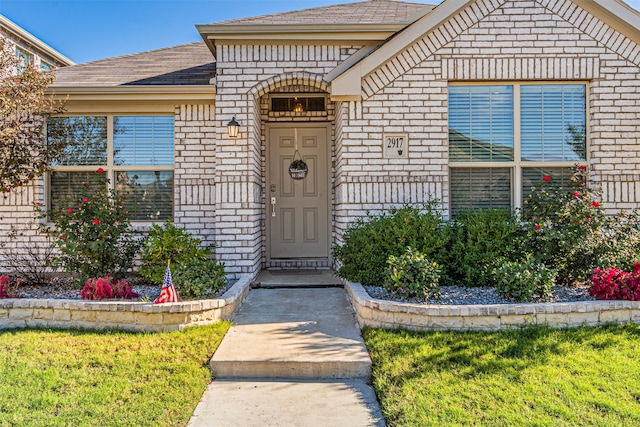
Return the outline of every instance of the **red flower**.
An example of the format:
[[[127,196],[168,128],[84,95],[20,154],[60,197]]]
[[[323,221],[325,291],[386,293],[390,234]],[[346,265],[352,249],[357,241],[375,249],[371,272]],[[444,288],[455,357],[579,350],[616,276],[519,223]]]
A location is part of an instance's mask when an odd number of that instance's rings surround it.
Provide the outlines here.
[[[592,215],[591,214],[587,214],[587,219],[591,219],[592,217]]]
[[[38,207],[41,206],[41,202],[40,201],[36,201],[35,203],[37,207],[38,205]]]
[[[551,181],[551,177],[549,175],[545,175],[544,174],[543,179],[545,182],[549,182]]]
[[[93,222],[93,224],[97,226],[98,225],[100,224],[100,220],[98,219],[94,219]]]
[[[101,167],[97,169],[97,173],[101,174],[104,173],[104,169]]]
[[[540,226],[539,224],[535,224],[535,227],[534,227],[536,231],[539,231],[540,230]]]
[[[580,165],[579,164],[578,169],[584,171],[586,170],[586,166],[582,165]]]
[[[592,202],[592,206],[596,208],[600,207],[600,203],[598,201],[594,200]]]
[[[573,193],[575,197],[580,197],[581,193],[580,195],[580,192],[576,191]]]
[[[73,212],[73,207],[72,209],[71,207],[67,209],[67,213],[70,214]]]
[[[86,197],[84,199],[83,197],[83,202],[86,203],[90,200]]]

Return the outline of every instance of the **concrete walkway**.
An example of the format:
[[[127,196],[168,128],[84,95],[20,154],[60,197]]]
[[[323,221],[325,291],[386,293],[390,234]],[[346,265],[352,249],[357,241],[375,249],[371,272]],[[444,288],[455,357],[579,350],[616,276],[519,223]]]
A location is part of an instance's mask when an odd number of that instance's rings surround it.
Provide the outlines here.
[[[187,427],[216,426],[331,426],[350,427],[385,426],[374,393],[367,382],[371,371],[371,362],[346,293],[342,287],[322,287],[300,288],[298,283],[304,280],[311,285],[331,286],[337,284],[326,272],[319,275],[285,274],[261,275],[255,283],[264,288],[252,289],[211,361],[214,380],[207,388]]]

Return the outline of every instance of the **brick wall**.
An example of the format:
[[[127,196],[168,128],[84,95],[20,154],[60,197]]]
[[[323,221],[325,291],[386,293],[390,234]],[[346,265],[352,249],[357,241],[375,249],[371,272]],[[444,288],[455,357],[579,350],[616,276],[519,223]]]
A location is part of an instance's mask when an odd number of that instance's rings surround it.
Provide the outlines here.
[[[640,90],[640,47],[569,0],[513,1],[483,0],[469,6],[433,32],[429,33],[362,80],[363,101],[344,109],[349,121],[342,129],[344,150],[342,174],[355,182],[343,194],[355,194],[343,207],[352,214],[387,208],[385,203],[418,202],[431,193],[448,205],[448,172],[447,89],[448,81],[518,81],[522,80],[589,81],[588,128],[593,183],[602,187],[609,213],[640,206],[640,146],[638,142],[640,105],[638,101]],[[384,131],[409,133],[413,149],[410,162],[399,164],[381,159],[380,142]]]

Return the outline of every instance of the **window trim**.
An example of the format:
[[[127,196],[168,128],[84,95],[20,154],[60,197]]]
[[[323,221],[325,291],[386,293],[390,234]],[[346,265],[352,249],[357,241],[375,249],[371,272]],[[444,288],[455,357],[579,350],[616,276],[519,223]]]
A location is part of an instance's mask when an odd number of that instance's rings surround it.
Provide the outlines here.
[[[104,168],[106,174],[109,179],[109,189],[115,190],[116,182],[116,173],[123,171],[169,171],[173,172],[174,184],[174,191],[172,203],[171,219],[175,219],[175,193],[176,189],[175,182],[175,159],[176,155],[175,148],[176,144],[175,131],[175,115],[164,113],[84,113],[79,112],[75,113],[59,114],[52,117],[77,117],[81,116],[106,117],[107,121],[107,164],[70,166],[72,165],[53,166],[49,166],[44,182],[45,199],[47,206],[52,206],[51,181],[51,173],[56,171],[73,172],[94,172],[100,167]],[[173,155],[174,161],[173,165],[129,166],[118,166],[114,165],[114,127],[113,118],[122,116],[155,117],[172,117],[174,126],[173,149]],[[140,225],[151,224],[158,221],[146,220],[133,220],[130,222]],[[47,135],[46,124],[44,134]]]
[[[512,209],[522,208],[523,202],[522,179],[522,170],[528,168],[560,168],[573,167],[576,163],[585,166],[590,164],[590,124],[590,82],[581,80],[555,81],[475,81],[471,82],[459,81],[452,81],[448,83],[447,89],[452,86],[480,86],[509,85],[513,86],[514,120],[514,161],[492,162],[459,162],[448,160],[449,174],[448,172],[449,186],[451,182],[451,169],[458,168],[511,168],[511,189]],[[586,159],[582,161],[557,161],[553,162],[537,161],[522,161],[521,156],[521,107],[521,94],[520,87],[527,85],[573,85],[585,85],[585,129]],[[448,206],[450,214],[452,206],[451,188],[449,188],[449,201]],[[447,123],[449,123],[449,98],[447,94]],[[450,143],[447,139],[447,150]]]

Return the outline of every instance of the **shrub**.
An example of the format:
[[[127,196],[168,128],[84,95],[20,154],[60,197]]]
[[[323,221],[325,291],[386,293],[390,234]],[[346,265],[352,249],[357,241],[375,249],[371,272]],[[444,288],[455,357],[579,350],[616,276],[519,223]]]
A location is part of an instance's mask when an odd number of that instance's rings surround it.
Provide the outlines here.
[[[601,195],[587,185],[587,167],[575,165],[573,169],[570,184],[566,187],[558,186],[552,177],[546,176],[540,185],[533,188],[530,197],[524,202],[524,211],[528,219],[527,225],[529,232],[530,251],[541,263],[558,270],[558,283],[568,285],[585,280],[596,265],[605,251],[603,243],[603,233],[607,220],[600,203]]]
[[[549,266],[558,270],[558,283],[568,285],[588,279],[595,267],[618,265],[629,269],[634,261],[640,259],[640,218],[637,212],[629,212],[618,215],[606,216],[601,203],[602,196],[600,192],[589,187],[587,183],[587,167],[575,165],[573,169],[569,186],[564,188],[555,184],[553,178],[549,177],[533,190],[524,207],[527,214],[530,246],[528,250],[540,261]]]
[[[509,210],[478,210],[462,212],[456,215],[455,220],[446,226],[448,242],[447,276],[451,279],[453,284],[467,286],[488,286],[492,284],[490,272],[496,259],[504,258],[510,260],[515,260],[521,252],[524,234],[518,218]]]
[[[15,298],[17,289],[21,285],[21,281],[19,278],[15,280],[14,284],[12,286],[10,277],[6,275],[0,275],[0,299],[7,298]]]
[[[114,296],[112,288],[110,284],[110,279],[107,277],[103,278],[91,278],[87,280],[84,286],[80,292],[81,299],[92,300],[102,300],[106,298],[113,298]]]
[[[531,255],[527,255],[525,259],[521,261],[502,260],[491,271],[495,286],[497,292],[504,297],[518,301],[530,301],[535,297],[548,297],[553,292],[557,271],[548,267],[534,259]]]
[[[132,231],[128,214],[123,205],[123,199],[116,194],[114,190],[108,188],[109,180],[102,169],[98,169],[94,183],[84,183],[80,194],[76,197],[62,201],[60,209],[46,210],[36,203],[37,216],[43,220],[41,230],[53,238],[53,244],[60,252],[52,258],[53,265],[62,268],[67,272],[78,277],[80,283],[88,278],[110,275],[121,278],[133,267],[134,259],[142,244]]]
[[[591,285],[589,294],[601,300],[625,300],[640,301],[640,263],[635,263],[632,274],[616,267],[612,267],[607,269],[600,268],[596,268],[591,278]]]
[[[204,247],[200,247],[201,240],[190,235],[186,229],[175,225],[168,219],[163,226],[153,224],[141,252],[141,264],[138,270],[138,274],[152,283],[157,284],[162,283],[166,267],[167,262],[171,261],[173,267],[193,259],[204,261],[212,256],[212,246]]]
[[[423,299],[426,299],[432,296],[439,296],[440,292],[439,286],[440,274],[441,269],[436,262],[430,262],[423,253],[415,252],[410,246],[403,255],[397,257],[391,254],[387,262],[388,264],[386,282],[386,287],[388,291],[396,292],[411,298],[415,297]]]
[[[388,213],[384,213],[378,216],[367,215],[366,219],[359,219],[351,223],[343,235],[343,244],[334,247],[332,251],[333,257],[339,264],[338,275],[343,278],[366,285],[382,285],[385,281],[387,262],[390,255],[397,256],[403,255],[409,246],[421,253],[431,260],[441,263],[444,258],[446,238],[441,226],[442,219],[437,202],[431,202],[419,208],[406,205],[399,208],[392,208]]]
[[[212,259],[206,259],[192,258],[176,265],[172,275],[173,283],[180,298],[185,299],[197,299],[205,297],[212,296],[226,285],[226,278],[224,268],[224,264]]]
[[[88,278],[80,292],[80,298],[88,300],[101,300],[107,298],[117,298],[130,299],[140,296],[132,290],[128,282],[121,279],[112,278],[108,275],[100,278]]]

